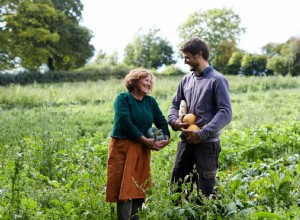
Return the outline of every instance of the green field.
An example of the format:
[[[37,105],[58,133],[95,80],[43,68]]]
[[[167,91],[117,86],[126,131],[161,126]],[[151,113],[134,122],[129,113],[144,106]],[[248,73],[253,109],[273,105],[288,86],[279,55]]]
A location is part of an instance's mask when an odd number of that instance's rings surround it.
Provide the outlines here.
[[[113,122],[113,101],[117,93],[126,90],[121,80],[111,79],[104,81],[77,83],[37,84],[24,86],[14,85],[0,88],[0,219],[116,219],[116,211],[115,204],[105,203],[106,164],[109,136]],[[233,121],[222,131],[222,149],[217,184],[218,197],[214,200],[205,199],[201,208],[188,201],[179,206],[172,205],[172,197],[181,195],[170,195],[170,176],[178,140],[178,133],[172,132],[170,145],[161,151],[152,153],[152,178],[153,184],[144,207],[140,213],[141,219],[300,219],[300,111],[300,77],[246,77],[228,76],[230,87],[233,110]],[[157,81],[152,94],[157,100],[166,117],[174,93],[181,77],[167,77],[157,76]],[[186,183],[185,187],[190,187],[190,183]]]

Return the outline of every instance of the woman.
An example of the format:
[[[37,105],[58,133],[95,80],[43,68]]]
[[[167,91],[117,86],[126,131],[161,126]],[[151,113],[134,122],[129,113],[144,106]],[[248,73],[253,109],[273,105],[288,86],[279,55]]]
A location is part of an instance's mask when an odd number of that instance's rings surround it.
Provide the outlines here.
[[[121,92],[116,98],[114,104],[114,124],[111,135],[108,156],[107,179],[106,202],[117,202],[117,211],[118,219],[138,219],[137,212],[142,206],[145,198],[146,192],[150,185],[150,150],[158,151],[169,144],[169,138],[170,134],[167,122],[158,105],[155,99],[148,95],[152,89],[154,81],[154,76],[149,70],[142,68],[131,70],[126,76],[124,82],[129,92]],[[156,141],[152,138],[146,138],[147,130],[152,127],[153,123],[159,130],[160,128],[165,136],[165,140],[160,141]]]

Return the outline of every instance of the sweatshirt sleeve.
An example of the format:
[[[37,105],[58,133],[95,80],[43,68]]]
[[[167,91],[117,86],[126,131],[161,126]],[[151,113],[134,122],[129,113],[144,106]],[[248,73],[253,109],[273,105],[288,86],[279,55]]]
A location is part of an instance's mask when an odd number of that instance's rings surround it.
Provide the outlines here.
[[[129,100],[126,100],[124,96],[119,95],[116,99],[114,104],[115,118],[116,122],[119,126],[123,128],[123,130],[127,133],[128,137],[132,138],[137,140],[141,138],[142,134],[138,129],[133,123],[130,116],[130,107],[128,101]]]
[[[216,79],[214,87],[215,99],[217,107],[217,112],[213,119],[200,130],[199,133],[201,140],[204,140],[216,134],[221,131],[221,129],[225,127],[228,123],[229,124],[232,118],[232,110],[229,92],[229,87],[228,82],[225,77],[221,77],[217,79]]]

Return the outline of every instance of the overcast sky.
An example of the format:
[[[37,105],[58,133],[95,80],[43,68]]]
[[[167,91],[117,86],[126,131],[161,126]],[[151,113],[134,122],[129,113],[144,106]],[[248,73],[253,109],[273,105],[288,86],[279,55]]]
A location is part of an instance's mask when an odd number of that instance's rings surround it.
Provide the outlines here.
[[[300,0],[287,0],[283,1],[279,0],[201,0],[104,0],[81,0],[84,5],[83,18],[83,25],[90,29],[94,35],[92,42],[96,49],[96,53],[101,49],[110,55],[115,49],[121,58],[123,55],[125,46],[132,41],[139,28],[142,28],[146,33],[150,28],[155,27],[160,29],[159,36],[165,37],[174,47],[178,44],[179,40],[177,29],[188,17],[192,13],[199,10],[206,10],[212,8],[222,8],[224,7],[233,9],[235,13],[239,15],[241,19],[241,25],[246,28],[246,32],[240,37],[239,48],[240,48],[252,53],[260,53],[263,46],[269,42],[282,43],[294,36],[300,36]]]

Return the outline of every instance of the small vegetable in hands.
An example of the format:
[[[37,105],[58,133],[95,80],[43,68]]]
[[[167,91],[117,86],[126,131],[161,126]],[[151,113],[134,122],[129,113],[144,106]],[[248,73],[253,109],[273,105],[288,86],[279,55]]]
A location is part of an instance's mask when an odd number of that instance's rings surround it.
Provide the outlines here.
[[[184,123],[188,123],[189,125],[194,124],[196,117],[194,114],[190,113],[188,114],[183,117],[183,121]]]
[[[154,138],[154,141],[157,141],[166,140],[166,138],[161,129],[159,129],[155,127],[152,127],[148,129],[147,132],[146,137],[149,138]]]

